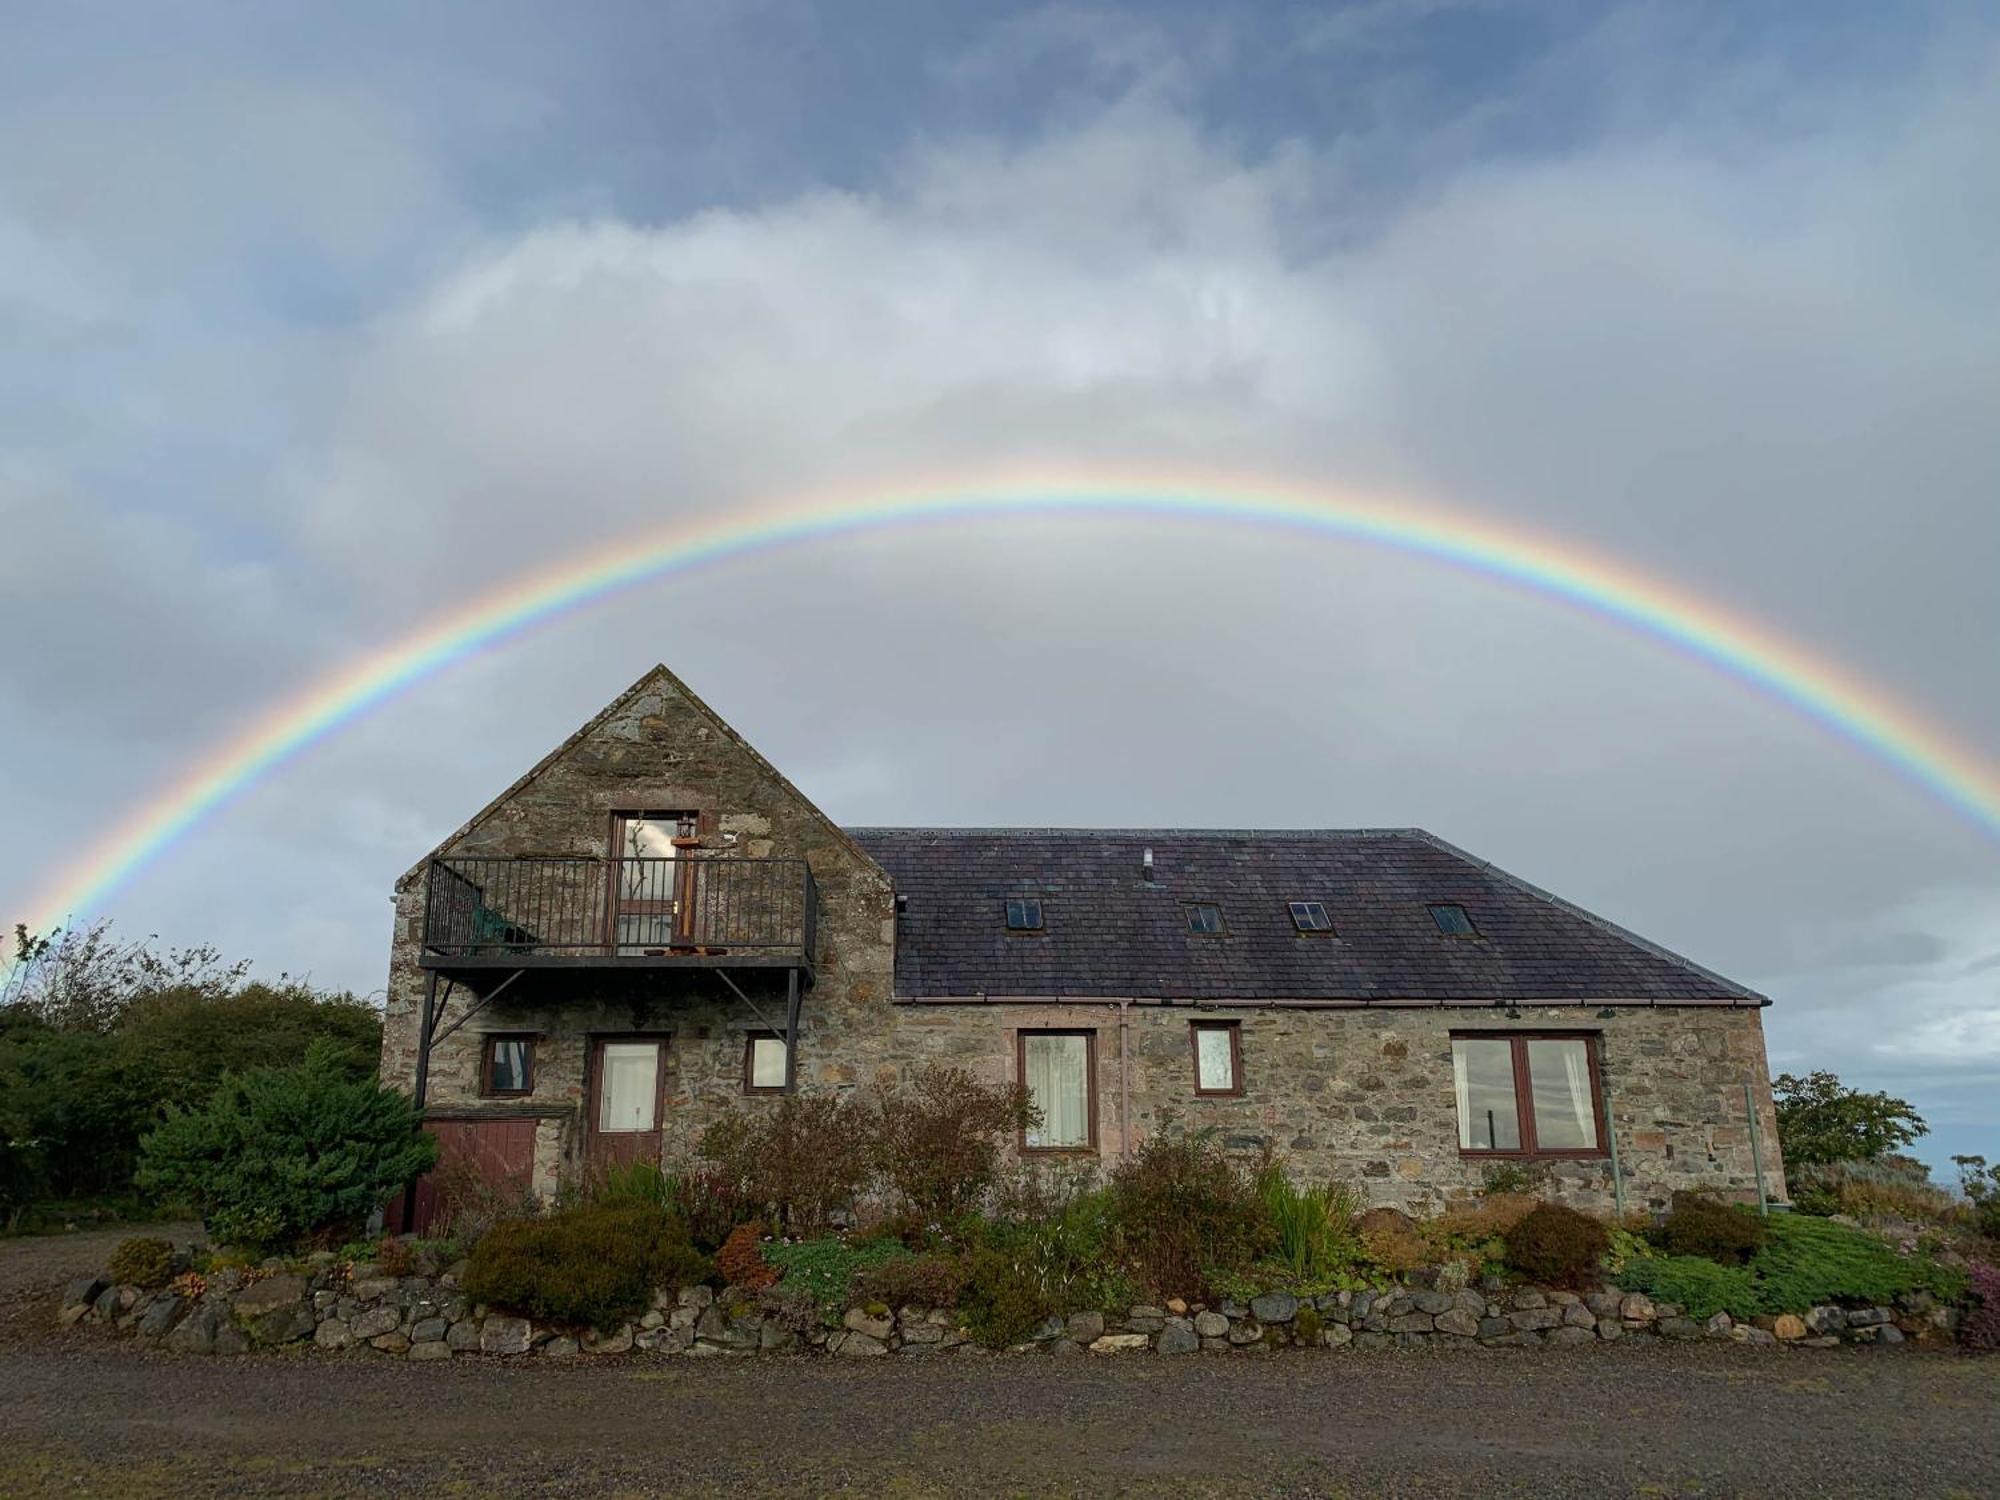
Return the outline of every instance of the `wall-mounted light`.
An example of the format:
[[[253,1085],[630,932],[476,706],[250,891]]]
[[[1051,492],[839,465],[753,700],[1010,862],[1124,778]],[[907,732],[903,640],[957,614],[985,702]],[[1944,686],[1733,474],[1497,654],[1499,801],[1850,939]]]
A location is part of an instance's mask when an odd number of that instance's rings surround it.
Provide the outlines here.
[[[1607,1006],[1596,1013],[1596,1019],[1603,1021],[1611,1020],[1616,1018],[1617,1014],[1616,1010]]]

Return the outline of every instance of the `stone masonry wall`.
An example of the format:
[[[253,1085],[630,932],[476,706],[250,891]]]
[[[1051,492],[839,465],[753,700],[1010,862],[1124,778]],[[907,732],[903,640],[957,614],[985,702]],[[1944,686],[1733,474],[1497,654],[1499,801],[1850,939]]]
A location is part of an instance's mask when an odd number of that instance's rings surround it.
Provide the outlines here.
[[[1757,1102],[1767,1192],[1784,1196],[1759,1011],[1718,1006],[1521,1008],[1320,1009],[898,1004],[893,1000],[894,908],[888,877],[666,672],[649,677],[450,843],[447,853],[605,855],[613,810],[700,809],[709,847],[753,856],[806,857],[820,886],[818,981],[804,1001],[797,1076],[804,1091],[891,1087],[931,1061],[961,1065],[997,1082],[1014,1078],[1017,1032],[1026,1027],[1094,1030],[1100,1158],[1109,1160],[1161,1129],[1214,1126],[1233,1148],[1282,1150],[1302,1176],[1347,1178],[1375,1202],[1424,1213],[1481,1184],[1490,1162],[1459,1157],[1450,1043],[1454,1031],[1572,1030],[1599,1037],[1608,1110],[1615,1126],[1629,1208],[1662,1206],[1675,1188],[1710,1187],[1747,1198],[1756,1189],[1743,1085]],[[770,1099],[742,1095],[745,1034],[763,1023],[709,974],[663,973],[642,998],[576,995],[551,1003],[531,973],[434,1052],[428,1103],[440,1115],[538,1115],[533,1184],[545,1194],[580,1167],[588,1037],[595,1031],[669,1032],[663,1159],[681,1161],[704,1126],[729,1107],[772,1108]],[[417,964],[423,894],[415,880],[398,893],[383,1054],[384,1078],[408,1089],[425,977]],[[1240,1023],[1244,1091],[1239,1098],[1196,1098],[1189,1022],[1217,1019]],[[480,1038],[492,1031],[539,1032],[532,1097],[502,1102],[478,1099]],[[1537,1163],[1547,1193],[1584,1208],[1610,1209],[1614,1196],[1609,1159]],[[781,1017],[781,995],[764,1010]],[[467,1004],[461,991],[446,1018]]]

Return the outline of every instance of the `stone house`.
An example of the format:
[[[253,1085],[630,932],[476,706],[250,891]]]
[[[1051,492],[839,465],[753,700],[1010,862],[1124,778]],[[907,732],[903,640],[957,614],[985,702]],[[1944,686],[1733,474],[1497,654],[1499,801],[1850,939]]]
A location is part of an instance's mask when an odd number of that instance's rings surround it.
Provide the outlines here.
[[[933,1061],[1027,1084],[1044,1117],[1018,1151],[1112,1161],[1161,1129],[1214,1127],[1232,1148],[1281,1150],[1302,1176],[1348,1178],[1378,1203],[1431,1211],[1503,1166],[1529,1168],[1549,1192],[1582,1207],[1657,1206],[1680,1187],[1784,1197],[1758,995],[1416,829],[1314,831],[839,828],[663,666],[648,673],[456,831],[398,881],[383,1057],[384,1079],[417,1095],[448,1159],[545,1194],[602,1166],[635,1160],[677,1163],[716,1114],[788,1092],[888,1088]]]

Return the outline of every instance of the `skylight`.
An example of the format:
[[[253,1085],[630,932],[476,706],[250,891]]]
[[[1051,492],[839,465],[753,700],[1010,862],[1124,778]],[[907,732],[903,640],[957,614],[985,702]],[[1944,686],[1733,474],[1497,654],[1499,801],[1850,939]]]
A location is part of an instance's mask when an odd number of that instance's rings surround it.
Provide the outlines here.
[[[1043,929],[1043,919],[1040,901],[1035,898],[1014,898],[1006,901],[1005,908],[1006,928],[1011,931],[1034,931]]]
[[[1324,903],[1317,901],[1291,901],[1289,905],[1290,914],[1296,929],[1302,933],[1331,933],[1332,925]]]
[[[1477,936],[1475,927],[1463,906],[1456,904],[1432,904],[1428,909],[1439,931],[1449,936]]]
[[[1224,924],[1220,906],[1210,903],[1194,903],[1187,906],[1189,932],[1205,935],[1218,935],[1224,932]]]

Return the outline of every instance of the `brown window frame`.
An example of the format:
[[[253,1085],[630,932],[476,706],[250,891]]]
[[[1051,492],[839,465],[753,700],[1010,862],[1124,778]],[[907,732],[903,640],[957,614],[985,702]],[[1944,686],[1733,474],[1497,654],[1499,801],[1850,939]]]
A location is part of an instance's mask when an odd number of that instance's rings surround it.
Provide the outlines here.
[[[1041,1157],[1094,1155],[1100,1152],[1097,1057],[1097,1030],[1093,1028],[1025,1027],[1016,1031],[1017,1080],[1024,1091],[1028,1088],[1025,1063],[1026,1041],[1030,1036],[1082,1036],[1086,1043],[1087,1140],[1085,1144],[1073,1146],[1034,1146],[1029,1144],[1025,1125],[1017,1134],[1017,1149],[1023,1155]]]
[[[1459,1146],[1460,1157],[1484,1159],[1596,1160],[1609,1159],[1609,1123],[1604,1106],[1602,1076],[1601,1033],[1570,1030],[1487,1031],[1454,1029],[1449,1036],[1454,1045],[1459,1040],[1510,1041],[1518,1135],[1522,1144],[1517,1150]],[[1584,1040],[1592,1094],[1592,1107],[1598,1143],[1594,1148],[1539,1149],[1534,1131],[1532,1079],[1528,1070],[1526,1044],[1533,1040]]]
[[[625,898],[619,888],[627,822],[674,819],[679,830],[671,841],[678,851],[702,848],[703,814],[697,809],[623,809],[610,812],[605,913],[606,945],[616,955],[624,946],[641,947],[645,953],[668,952],[691,944],[693,884],[695,873],[691,859],[676,857],[671,895],[664,897]],[[660,948],[618,944],[619,916],[653,917],[670,916],[672,933],[669,943]]]
[[[536,1053],[540,1033],[524,1032],[496,1032],[483,1034],[481,1040],[479,1079],[479,1096],[489,1098],[521,1098],[531,1096],[535,1086],[537,1066]],[[502,1042],[522,1042],[527,1048],[525,1063],[527,1078],[527,1086],[520,1089],[497,1089],[492,1085],[496,1046]]]
[[[1194,1069],[1194,1095],[1199,1098],[1231,1098],[1242,1097],[1244,1090],[1241,1043],[1241,1023],[1235,1020],[1196,1020],[1189,1023],[1190,1043]],[[1223,1089],[1204,1088],[1202,1084],[1199,1033],[1205,1030],[1224,1030],[1230,1038],[1230,1066],[1231,1086]]]
[[[754,1083],[754,1066],[755,1046],[758,1041],[774,1041],[783,1046],[789,1045],[782,1034],[774,1030],[751,1030],[745,1033],[742,1079],[744,1094],[758,1096],[783,1095],[787,1090],[782,1083],[775,1086],[759,1086]]]

